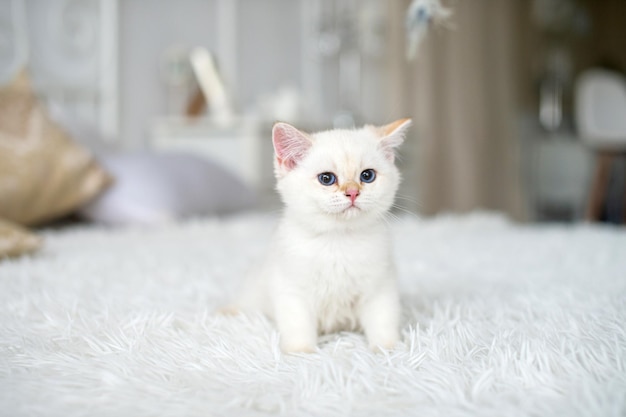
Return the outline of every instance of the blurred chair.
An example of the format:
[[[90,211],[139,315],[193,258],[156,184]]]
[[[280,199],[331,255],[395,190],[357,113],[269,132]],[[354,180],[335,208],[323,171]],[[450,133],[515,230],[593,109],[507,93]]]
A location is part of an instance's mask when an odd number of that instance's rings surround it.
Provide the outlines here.
[[[586,219],[596,221],[600,219],[603,206],[607,196],[611,171],[613,164],[618,158],[626,156],[626,78],[618,72],[601,69],[590,69],[581,74],[577,81],[575,91],[575,113],[578,130],[581,140],[595,152],[595,170],[591,184],[586,210]],[[623,200],[622,223],[626,223],[626,200]],[[623,196],[626,198],[626,188]]]

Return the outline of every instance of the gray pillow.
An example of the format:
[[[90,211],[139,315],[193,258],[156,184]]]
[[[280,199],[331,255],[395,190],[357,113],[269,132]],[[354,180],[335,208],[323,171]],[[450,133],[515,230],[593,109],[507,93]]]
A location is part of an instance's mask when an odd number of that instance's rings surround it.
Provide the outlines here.
[[[98,197],[78,212],[90,221],[113,225],[128,224],[153,224],[173,221],[181,218],[228,213],[253,207],[257,201],[254,192],[232,173],[209,160],[189,154],[136,152],[124,153],[101,154],[99,158],[101,163],[114,178],[114,184]]]

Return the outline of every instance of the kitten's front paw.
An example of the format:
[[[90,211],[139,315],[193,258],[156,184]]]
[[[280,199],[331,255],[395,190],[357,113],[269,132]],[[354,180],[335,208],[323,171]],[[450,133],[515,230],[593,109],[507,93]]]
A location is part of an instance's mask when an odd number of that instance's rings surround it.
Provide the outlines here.
[[[229,316],[233,316],[241,314],[241,313],[240,309],[233,305],[228,305],[220,308],[216,310],[216,314],[218,315]]]
[[[316,346],[309,343],[300,342],[294,341],[286,341],[282,340],[281,343],[281,348],[282,352],[286,354],[295,353],[314,353],[316,350]]]
[[[395,339],[388,339],[390,340],[374,342],[370,342],[370,348],[373,352],[377,353],[381,353],[382,351],[386,351],[393,350],[397,345],[397,340]]]
[[[374,334],[368,335],[368,338],[370,349],[375,352],[389,351],[395,348],[397,344],[399,339],[399,335],[397,331],[390,331],[387,329],[383,332],[374,332]]]

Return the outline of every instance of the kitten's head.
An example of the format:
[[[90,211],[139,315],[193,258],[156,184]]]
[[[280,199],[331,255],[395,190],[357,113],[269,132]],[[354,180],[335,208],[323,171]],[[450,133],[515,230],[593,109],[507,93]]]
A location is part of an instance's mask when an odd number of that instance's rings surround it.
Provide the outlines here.
[[[355,130],[334,130],[311,134],[305,133],[286,123],[275,123],[273,130],[273,141],[275,153],[275,172],[277,179],[277,188],[289,212],[308,217],[313,221],[320,220],[342,221],[351,223],[356,221],[377,218],[387,212],[392,205],[400,180],[400,175],[394,163],[396,148],[402,143],[407,129],[411,123],[410,119],[402,119],[382,127],[368,126]]]

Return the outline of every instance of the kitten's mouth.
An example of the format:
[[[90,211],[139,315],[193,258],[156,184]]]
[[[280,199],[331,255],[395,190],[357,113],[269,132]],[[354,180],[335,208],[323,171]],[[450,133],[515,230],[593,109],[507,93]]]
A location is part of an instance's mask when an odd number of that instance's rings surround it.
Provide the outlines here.
[[[363,212],[362,208],[357,205],[350,205],[340,212],[340,216],[344,221],[348,221],[354,219],[360,218],[362,217],[364,212]]]
[[[335,211],[332,212],[334,215],[339,216],[342,218],[351,218],[356,216],[360,214],[363,210],[359,205],[355,204],[349,204],[351,205],[346,205],[343,207],[337,207]]]

